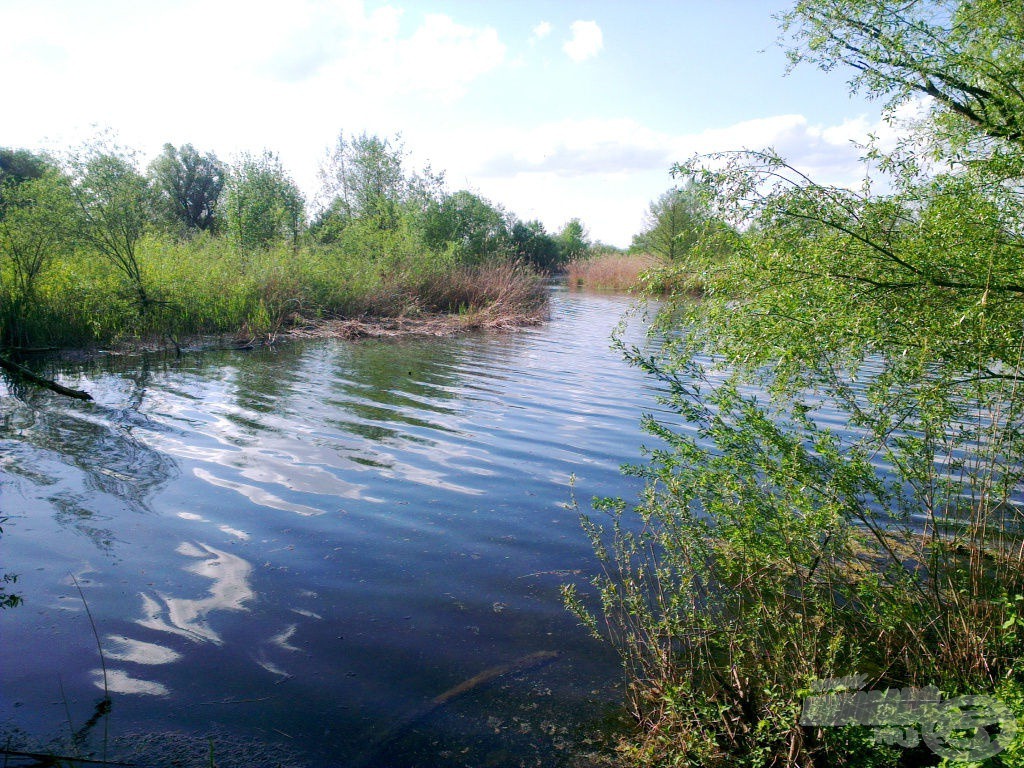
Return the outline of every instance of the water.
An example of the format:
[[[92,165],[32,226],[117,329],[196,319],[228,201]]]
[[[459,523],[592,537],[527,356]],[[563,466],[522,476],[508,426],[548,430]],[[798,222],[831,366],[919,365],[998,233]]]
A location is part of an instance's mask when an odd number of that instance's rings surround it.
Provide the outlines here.
[[[84,604],[89,606],[103,648],[113,712],[87,734],[87,741],[153,764],[207,764],[210,733],[218,765],[563,765],[582,734],[621,696],[618,661],[563,609],[558,587],[593,573],[597,565],[570,502],[570,476],[584,505],[593,495],[635,496],[639,485],[619,472],[621,463],[641,460],[640,413],[658,411],[655,384],[609,349],[609,336],[630,300],[554,290],[551,322],[509,335],[468,335],[460,338],[309,342],[252,352],[206,352],[177,359],[110,361],[75,369],[64,381],[93,393],[96,403],[81,403],[33,389],[3,398],[0,439],[3,569],[16,574],[25,605],[1,613],[0,726],[23,741],[66,749],[103,694],[104,674]],[[559,652],[476,685],[440,707],[429,701],[478,674],[539,652]]]

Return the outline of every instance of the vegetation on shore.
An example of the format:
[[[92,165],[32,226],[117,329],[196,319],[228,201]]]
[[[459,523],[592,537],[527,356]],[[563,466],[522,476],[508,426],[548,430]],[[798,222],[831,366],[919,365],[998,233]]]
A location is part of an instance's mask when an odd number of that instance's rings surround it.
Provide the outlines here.
[[[0,149],[0,346],[10,350],[115,344],[133,339],[160,338],[175,344],[193,334],[230,334],[253,340],[342,319],[421,318],[442,313],[462,318],[448,327],[499,327],[540,319],[545,295],[537,275],[555,269],[586,247],[581,223],[573,219],[559,235],[549,235],[539,221],[526,222],[470,191],[448,191],[442,173],[410,170],[400,142],[366,135],[341,137],[322,166],[320,199],[310,207],[274,153],[243,156],[230,165],[191,146],[168,146],[143,172],[136,154],[103,134],[85,147],[54,156]]]
[[[667,265],[664,260],[646,253],[605,252],[586,258],[571,261],[565,268],[570,289],[582,288],[618,291],[629,291],[640,287],[642,275]]]
[[[650,416],[645,427],[662,440],[647,464],[629,470],[648,481],[639,504],[604,499],[584,521],[605,571],[595,579],[597,610],[588,595],[567,587],[568,604],[595,633],[618,648],[627,672],[636,736],[623,744],[623,757],[640,766],[1024,765],[1024,664],[1024,533],[1021,516],[1024,444],[1022,253],[1024,245],[1024,27],[1022,3],[956,0],[893,4],[877,0],[799,0],[782,20],[793,62],[852,71],[851,85],[886,101],[888,120],[914,107],[920,116],[898,125],[902,138],[890,149],[872,142],[864,148],[865,180],[857,190],[818,184],[770,150],[695,157],[674,170],[704,198],[712,216],[730,225],[698,233],[678,269],[703,289],[703,301],[668,300],[659,320],[668,342],[655,353],[630,347],[625,354],[665,384],[668,405],[694,428],[682,431]],[[806,697],[858,675],[874,691],[935,685],[946,698],[977,695],[984,708],[945,703],[938,718],[898,709],[845,714],[836,726],[802,717]],[[850,423],[846,431],[829,428],[837,412]]]

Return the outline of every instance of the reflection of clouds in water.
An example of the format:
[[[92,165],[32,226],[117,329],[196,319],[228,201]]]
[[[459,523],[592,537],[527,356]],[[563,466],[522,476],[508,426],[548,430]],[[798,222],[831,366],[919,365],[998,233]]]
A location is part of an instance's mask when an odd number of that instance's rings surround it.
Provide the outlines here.
[[[214,611],[245,611],[247,602],[256,597],[248,581],[252,568],[251,564],[239,557],[204,544],[183,543],[176,550],[179,554],[200,559],[185,569],[213,581],[207,596],[199,599],[177,598],[159,594],[159,600],[142,593],[144,618],[137,621],[141,626],[186,637],[194,641],[222,644],[222,638],[207,623],[207,615]]]
[[[94,684],[102,690],[105,686],[110,693],[127,694],[136,694],[158,696],[167,696],[170,692],[168,688],[161,683],[135,678],[123,670],[107,669],[105,679],[103,669],[95,669],[90,672]]]
[[[246,532],[229,526],[225,524],[218,524],[217,529],[228,535],[245,541],[250,539],[250,535]],[[198,514],[181,511],[177,513],[178,517],[185,520],[208,523],[210,521]]]
[[[274,675],[279,676],[283,680],[291,678],[291,674],[271,661],[261,652],[254,660],[260,667]]]
[[[289,641],[295,633],[297,628],[297,624],[290,624],[286,629],[270,638],[269,642],[279,647],[284,650],[291,651],[297,651],[301,649],[291,644]]]
[[[462,494],[478,496],[485,494],[484,490],[452,482],[446,479],[445,473],[437,470],[400,461],[394,454],[378,450],[376,457],[384,466],[379,470],[382,476]]]
[[[146,438],[154,447],[182,459],[205,462],[227,468],[254,482],[278,485],[290,491],[356,499],[362,498],[365,486],[343,480],[326,468],[332,467],[349,471],[362,471],[362,466],[350,460],[340,460],[336,450],[337,446],[329,447],[310,445],[292,432],[308,433],[297,424],[289,424],[290,430],[288,439],[273,440],[270,434],[264,434],[257,446],[242,443],[230,434],[221,434],[219,430],[225,422],[219,421],[200,430],[199,434],[225,447],[198,444],[197,434],[191,431],[180,439],[164,434],[149,433]]]
[[[148,665],[159,665],[172,663],[181,658],[181,654],[174,650],[158,644],[136,640],[120,635],[107,635],[104,642],[106,658],[116,660]]]
[[[183,542],[175,551],[193,561],[184,569],[212,581],[207,595],[201,598],[172,597],[159,593],[154,597],[141,592],[143,617],[135,622],[140,626],[186,638],[194,642],[223,645],[222,637],[208,624],[208,616],[215,611],[247,611],[249,602],[257,596],[248,582],[253,568],[248,561],[206,544]],[[105,637],[106,659],[148,666],[171,664],[183,658],[181,653],[163,645],[138,640],[122,635],[109,635]],[[121,669],[107,669],[106,687],[114,693],[165,696],[171,692],[164,684],[138,678]],[[288,648],[287,641],[295,631],[295,625],[270,640],[280,647]],[[104,685],[103,670],[93,670],[93,683],[102,689]],[[178,515],[184,519],[208,522],[194,513],[182,512]]]
[[[258,487],[218,477],[209,472],[196,466],[193,470],[195,476],[215,486],[234,490],[256,505],[295,513],[306,516],[322,515],[325,511],[306,505],[291,503],[269,492]]]

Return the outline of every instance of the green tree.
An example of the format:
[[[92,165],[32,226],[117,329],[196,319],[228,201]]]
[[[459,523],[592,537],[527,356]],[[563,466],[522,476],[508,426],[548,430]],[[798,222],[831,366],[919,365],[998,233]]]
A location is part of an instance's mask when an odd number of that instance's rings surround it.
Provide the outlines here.
[[[507,245],[509,236],[504,211],[478,195],[465,190],[461,190],[431,202],[423,214],[423,232],[424,244],[438,251],[452,246],[460,258],[468,262],[480,262],[503,251]]]
[[[1024,682],[1014,595],[1024,594],[1024,558],[1017,535],[1024,482],[1024,343],[1024,225],[1022,116],[1024,112],[1024,4],[983,0],[890,3],[879,0],[800,0],[783,19],[793,61],[852,68],[851,86],[886,101],[888,119],[921,94],[931,97],[927,113],[890,152],[868,143],[864,183],[856,190],[816,182],[770,149],[699,156],[677,166],[674,173],[700,192],[712,223],[691,243],[686,264],[704,299],[668,300],[658,324],[668,335],[659,352],[630,351],[633,360],[663,380],[670,404],[694,429],[683,430],[649,419],[646,426],[665,443],[638,472],[649,481],[634,519],[623,504],[605,504],[616,524],[606,531],[587,523],[607,575],[599,580],[610,634],[634,673],[631,697],[637,716],[650,730],[640,754],[665,761],[787,765],[896,764],[899,755],[833,729],[802,729],[794,699],[815,678],[866,672],[872,688],[932,684],[951,693],[1021,692]],[[827,429],[838,418],[852,427],[845,435]],[[572,604],[595,630],[600,627],[578,601]],[[758,398],[743,392],[752,382],[768,393]]]
[[[360,221],[382,231],[392,231],[398,228],[403,204],[409,184],[403,167],[405,153],[400,138],[386,139],[364,133],[349,139],[342,132],[320,171],[324,207],[317,218],[316,227],[324,240],[337,239],[339,233],[351,222]]]
[[[24,149],[0,148],[0,185],[12,184],[41,177],[51,165],[47,159],[43,156]]]
[[[584,257],[589,250],[590,246],[586,230],[579,218],[573,218],[568,221],[557,236],[562,261],[568,261]]]
[[[853,71],[848,83],[852,91],[864,89],[871,97],[882,98],[891,109],[916,96],[933,98],[933,128],[965,122],[976,139],[978,134],[1019,145],[1024,142],[1024,115],[1021,111],[1021,83],[1024,78],[1024,3],[1017,0],[913,0],[895,5],[883,0],[801,0],[781,18],[789,46],[788,55],[793,64],[808,62],[828,72],[843,64]]]
[[[547,233],[543,223],[537,220],[526,222],[516,220],[511,228],[510,237],[510,246],[514,256],[525,261],[537,269],[544,271],[551,271],[557,269],[562,263],[562,257],[557,240]]]
[[[152,302],[145,285],[138,258],[138,246],[150,222],[152,207],[152,190],[137,168],[135,153],[114,143],[109,136],[102,136],[68,157],[66,167],[79,220],[77,231],[80,241],[90,246],[111,262],[127,281],[141,311],[147,310]]]
[[[0,218],[0,322],[3,343],[9,346],[29,345],[30,340],[23,325],[24,317],[33,307],[38,279],[50,261],[73,245],[75,208],[67,178],[56,169],[51,167],[38,176],[25,178],[18,183],[9,182],[3,186],[3,209]]]
[[[275,153],[264,151],[260,156],[244,154],[232,169],[226,185],[225,202],[225,215],[227,230],[240,249],[247,251],[268,247],[276,241],[287,240],[296,248],[305,222],[304,204],[301,192],[286,171]]]
[[[700,237],[709,220],[707,206],[698,187],[691,183],[669,190],[651,203],[644,219],[644,229],[634,240],[634,248],[642,249],[675,262],[688,254]]]
[[[217,205],[226,180],[227,168],[213,153],[201,154],[189,143],[179,149],[167,142],[162,152],[150,165],[150,172],[157,199],[158,216],[166,223],[179,229],[186,233],[213,229],[217,222]]]

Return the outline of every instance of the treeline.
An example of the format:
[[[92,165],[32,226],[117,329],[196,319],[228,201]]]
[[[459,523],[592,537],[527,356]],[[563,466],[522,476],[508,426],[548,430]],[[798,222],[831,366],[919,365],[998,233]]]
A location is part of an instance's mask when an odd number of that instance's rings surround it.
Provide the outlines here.
[[[499,298],[478,281],[498,266],[522,265],[515,274],[554,271],[587,249],[585,229],[573,219],[558,234],[549,234],[540,221],[523,221],[500,206],[468,190],[448,191],[442,173],[411,169],[400,139],[341,135],[322,165],[320,195],[307,201],[275,153],[243,154],[230,163],[193,147],[169,145],[144,169],[136,153],[104,135],[79,148],[59,155],[0,148],[0,344],[17,348],[109,341],[124,335],[173,334],[233,331],[264,333],[300,318],[464,310]]]

